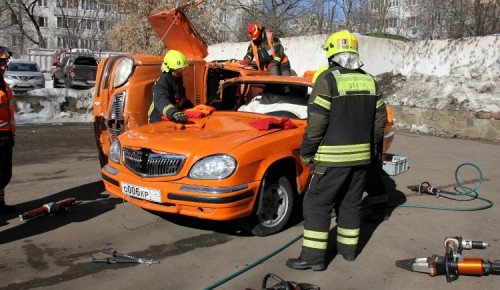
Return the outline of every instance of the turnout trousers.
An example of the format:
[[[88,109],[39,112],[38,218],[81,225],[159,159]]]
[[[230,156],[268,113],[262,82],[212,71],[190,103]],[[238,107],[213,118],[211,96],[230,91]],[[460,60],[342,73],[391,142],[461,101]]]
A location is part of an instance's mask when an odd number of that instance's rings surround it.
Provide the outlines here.
[[[368,166],[356,166],[352,167],[330,167],[325,170],[317,169],[313,172],[308,190],[304,198],[303,206],[304,228],[304,234],[302,250],[300,255],[301,259],[312,263],[323,262],[326,258],[331,218],[331,213],[334,207],[337,214],[337,250],[339,254],[346,255],[356,252],[360,230],[361,208],[362,196],[365,186],[365,180]]]

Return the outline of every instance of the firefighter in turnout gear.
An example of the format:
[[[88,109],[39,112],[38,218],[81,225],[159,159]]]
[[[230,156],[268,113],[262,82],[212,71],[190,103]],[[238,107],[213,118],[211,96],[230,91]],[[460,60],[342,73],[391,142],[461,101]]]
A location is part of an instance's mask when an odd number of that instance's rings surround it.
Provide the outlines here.
[[[12,213],[16,211],[16,207],[11,205],[6,205],[5,200],[5,188],[10,182],[12,175],[12,159],[15,131],[15,118],[12,100],[13,95],[9,86],[4,79],[4,74],[7,69],[8,61],[11,55],[10,51],[4,47],[0,47],[0,213]]]
[[[355,35],[346,30],[342,30],[331,35],[326,41],[324,46],[329,64],[329,68],[320,73],[316,81],[308,103],[308,125],[305,132],[300,152],[303,162],[311,168],[312,177],[303,203],[304,230],[302,250],[298,258],[287,259],[286,266],[295,269],[312,269],[319,272],[326,268],[326,258],[332,210],[334,206],[337,214],[337,251],[348,261],[355,261],[360,229],[362,194],[365,188],[365,180],[369,164],[371,164],[374,137],[374,125],[378,109],[384,104],[379,94],[373,77],[360,69],[362,65],[358,53],[358,43]]]
[[[162,120],[162,116],[166,116],[169,120],[180,123],[184,123],[187,122],[187,117],[182,111],[182,110],[193,107],[193,104],[186,98],[185,89],[183,85],[182,73],[188,65],[187,59],[181,52],[174,50],[170,50],[165,54],[162,66],[162,73],[153,86],[153,99],[148,112],[148,123],[153,123]]]
[[[388,209],[388,192],[382,178],[382,158],[384,138],[384,132],[386,125],[389,120],[387,117],[387,106],[384,104],[377,108],[377,118],[375,121],[374,147],[372,152],[373,156],[372,161],[368,169],[366,180],[366,185],[367,199],[370,206],[370,212],[364,218],[366,222],[374,223],[378,223],[388,219],[389,218]],[[319,75],[323,72],[328,69],[328,66],[322,66],[313,74],[312,82],[314,83]]]
[[[291,76],[291,68],[290,63],[279,38],[271,32],[266,32],[265,27],[259,24],[251,23],[248,28],[247,32],[252,41],[249,45],[246,54],[241,62],[242,65],[247,65],[255,58],[259,70],[269,71],[273,75]]]

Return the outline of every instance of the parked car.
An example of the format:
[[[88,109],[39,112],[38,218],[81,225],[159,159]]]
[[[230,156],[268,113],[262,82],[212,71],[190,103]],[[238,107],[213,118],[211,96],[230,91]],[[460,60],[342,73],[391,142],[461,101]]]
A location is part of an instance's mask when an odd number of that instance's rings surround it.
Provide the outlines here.
[[[45,81],[44,76],[36,62],[32,61],[13,59],[11,59],[8,63],[7,71],[5,72],[4,77],[5,80],[9,85],[14,94],[21,94],[25,93],[30,90],[41,88],[45,88]]]
[[[95,85],[96,74],[98,63],[97,59],[91,55],[70,54],[64,57],[59,65],[56,65],[53,75],[53,87],[56,88],[61,86],[68,88],[78,87],[87,88],[94,87]]]

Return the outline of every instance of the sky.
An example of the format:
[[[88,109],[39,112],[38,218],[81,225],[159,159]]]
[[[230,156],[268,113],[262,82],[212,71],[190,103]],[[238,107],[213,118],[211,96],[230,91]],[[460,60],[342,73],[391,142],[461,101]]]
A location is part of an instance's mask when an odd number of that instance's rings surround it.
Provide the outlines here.
[[[493,112],[500,112],[500,66],[491,66],[486,70],[476,66],[472,67],[464,66],[454,69],[449,75],[439,76],[413,74],[390,76],[390,90],[385,95],[386,104],[440,109]],[[42,102],[43,109],[36,114],[27,102],[17,102],[19,112],[16,115],[16,125],[46,123],[83,122],[93,122],[92,112],[94,88],[83,90],[78,90],[61,88],[53,89],[50,77],[46,75],[46,88],[29,91],[29,95],[42,96],[48,96],[47,101]],[[85,109],[86,113],[60,112],[60,106],[65,100],[65,96],[72,96],[78,100],[77,107]],[[308,63],[298,63],[295,65],[308,67]],[[499,49],[493,45],[490,49]]]

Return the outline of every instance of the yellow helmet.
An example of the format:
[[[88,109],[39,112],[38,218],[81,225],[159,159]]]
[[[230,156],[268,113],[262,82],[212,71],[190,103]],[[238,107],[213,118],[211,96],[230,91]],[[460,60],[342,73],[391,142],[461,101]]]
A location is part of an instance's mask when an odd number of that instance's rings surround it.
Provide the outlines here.
[[[163,62],[162,67],[165,72],[169,72],[171,70],[183,69],[184,68],[188,65],[186,57],[180,52],[176,50],[170,50],[165,54]]]
[[[329,36],[324,45],[325,52],[328,59],[333,56],[339,53],[343,52],[347,52],[358,53],[358,42],[356,36],[352,33],[347,30],[343,30],[336,32]]]
[[[320,67],[314,74],[312,78],[312,82],[315,83],[318,76],[323,72],[329,68],[329,66],[327,65]]]

